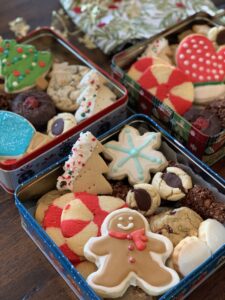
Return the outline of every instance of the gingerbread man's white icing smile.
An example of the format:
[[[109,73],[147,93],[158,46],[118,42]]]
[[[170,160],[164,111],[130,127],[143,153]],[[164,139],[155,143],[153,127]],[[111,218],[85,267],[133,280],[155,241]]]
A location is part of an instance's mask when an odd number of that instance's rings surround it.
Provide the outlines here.
[[[117,227],[123,230],[125,230],[125,231],[130,229],[134,227],[134,223],[131,221],[133,221],[133,217],[131,216],[127,219],[129,220],[127,225],[124,225],[120,223],[117,224]],[[118,219],[119,221],[123,221],[124,219],[123,217],[119,217]]]

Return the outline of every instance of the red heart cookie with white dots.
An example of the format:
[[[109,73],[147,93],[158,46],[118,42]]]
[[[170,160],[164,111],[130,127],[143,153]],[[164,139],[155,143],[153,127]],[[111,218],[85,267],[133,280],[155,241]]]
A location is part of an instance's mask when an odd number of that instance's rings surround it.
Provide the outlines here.
[[[218,51],[216,51],[212,42],[206,37],[202,35],[197,34],[193,34],[188,36],[182,40],[178,47],[176,54],[176,58],[177,66],[185,72],[189,77],[193,83],[208,82],[223,82],[225,78],[225,47],[221,47]]]

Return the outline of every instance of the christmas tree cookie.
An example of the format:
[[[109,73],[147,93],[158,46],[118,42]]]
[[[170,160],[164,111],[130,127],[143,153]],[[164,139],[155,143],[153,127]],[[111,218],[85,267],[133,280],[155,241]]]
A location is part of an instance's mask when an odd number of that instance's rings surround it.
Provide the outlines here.
[[[75,192],[87,192],[91,194],[112,194],[112,187],[102,174],[108,172],[108,168],[106,164],[99,154],[104,149],[100,142],[89,132],[85,133],[81,133],[79,138],[72,148],[72,153],[69,157],[64,166],[64,174],[58,177],[57,184],[57,188],[60,190],[69,190]]]
[[[46,51],[40,51],[36,50],[34,46],[21,44],[17,44],[15,40],[2,40],[0,44],[0,77],[3,77],[5,81],[5,91],[11,93],[18,92],[35,86],[40,78],[45,76],[51,67],[52,63],[52,56],[50,52]]]

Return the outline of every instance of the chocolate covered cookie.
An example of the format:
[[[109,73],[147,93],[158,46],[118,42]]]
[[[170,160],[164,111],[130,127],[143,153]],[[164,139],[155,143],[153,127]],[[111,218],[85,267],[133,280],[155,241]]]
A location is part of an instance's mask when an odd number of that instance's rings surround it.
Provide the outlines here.
[[[208,188],[202,187],[198,185],[196,185],[191,189],[190,189],[188,193],[184,199],[182,201],[182,205],[192,208],[194,210],[204,219],[211,218],[215,219],[222,223],[225,223],[225,204],[217,201],[213,194]]]
[[[56,113],[56,109],[54,104],[49,96],[45,92],[33,89],[33,90],[26,91],[17,95],[13,101],[11,107],[12,111],[24,117],[32,123],[36,129],[41,130],[45,129],[48,122]]]

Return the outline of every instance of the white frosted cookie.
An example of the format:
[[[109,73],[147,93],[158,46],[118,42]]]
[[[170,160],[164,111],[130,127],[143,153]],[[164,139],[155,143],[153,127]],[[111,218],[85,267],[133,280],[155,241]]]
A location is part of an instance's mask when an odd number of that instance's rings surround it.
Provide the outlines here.
[[[179,243],[174,249],[174,251],[172,255],[173,265],[176,271],[183,276],[187,275],[207,259],[207,258],[211,256],[211,252],[209,248],[206,243],[199,239],[199,238],[193,236],[191,237],[187,237],[179,242]]]
[[[206,243],[212,252],[213,253],[223,245],[225,244],[225,228],[221,223],[216,220],[212,219],[208,219],[204,221],[200,224],[200,225],[198,234],[200,239]]]
[[[167,167],[165,172],[159,172],[155,174],[152,181],[152,185],[156,188],[159,193],[161,198],[165,200],[173,201],[177,201],[181,199],[185,196],[188,191],[188,190],[192,188],[192,180],[190,176],[183,170],[181,168],[175,167]]]
[[[161,134],[154,132],[147,132],[142,135],[141,136],[138,130],[131,126],[125,126],[120,132],[118,141],[111,141],[103,145],[105,149],[103,153],[111,162],[109,165],[109,170],[107,173],[108,178],[120,180],[127,176],[130,184],[133,185],[139,183],[148,183],[151,177],[149,172],[155,173],[160,170],[164,170],[168,163],[165,157],[160,151],[155,151],[161,146]]]
[[[145,183],[142,183],[134,185],[133,189],[129,190],[129,191],[126,198],[126,202],[130,208],[136,209],[144,215],[148,216],[154,213],[156,209],[160,206],[161,200],[160,196],[158,192],[155,188],[155,187],[150,184]]]

